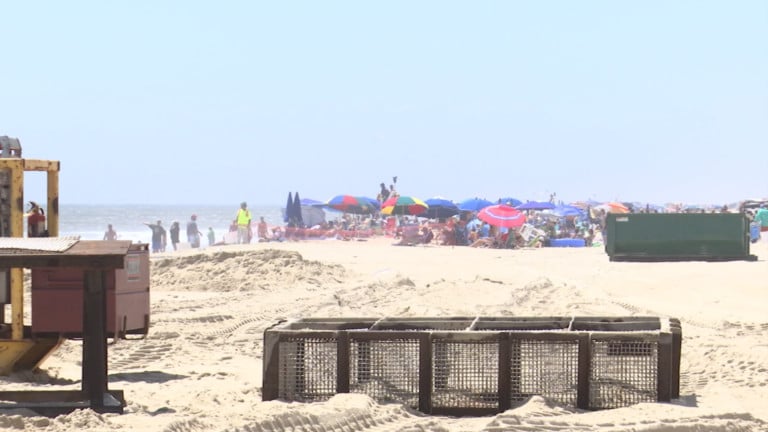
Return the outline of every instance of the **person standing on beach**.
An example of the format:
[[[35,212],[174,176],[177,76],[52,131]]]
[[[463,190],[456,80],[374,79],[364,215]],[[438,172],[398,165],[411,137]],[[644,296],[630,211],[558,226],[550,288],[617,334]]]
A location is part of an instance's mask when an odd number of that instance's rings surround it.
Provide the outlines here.
[[[177,246],[180,241],[180,223],[177,221],[173,221],[169,231],[173,249],[175,251],[177,250]]]
[[[267,231],[268,231],[268,227],[266,222],[263,216],[261,216],[257,228],[258,240],[256,241],[262,242],[269,241],[269,237]]]
[[[247,208],[247,203],[242,201],[240,208],[237,212],[234,222],[237,226],[237,238],[238,244],[246,244],[250,242],[251,221],[252,217],[250,212]]]
[[[209,246],[213,246],[215,243],[215,233],[212,227],[209,227],[208,234],[207,232],[208,242]]]
[[[202,234],[199,230],[196,220],[197,220],[197,217],[194,213],[191,217],[190,221],[187,222],[186,231],[187,236],[189,244],[193,248],[199,248],[200,244],[200,239]]]
[[[156,224],[144,223],[146,225],[152,230],[152,252],[164,252],[166,245],[166,231],[162,225],[161,221],[159,219]]]
[[[113,226],[112,224],[108,224],[107,230],[104,235],[103,240],[114,241],[112,240],[117,240],[117,234],[115,230],[114,231]]]

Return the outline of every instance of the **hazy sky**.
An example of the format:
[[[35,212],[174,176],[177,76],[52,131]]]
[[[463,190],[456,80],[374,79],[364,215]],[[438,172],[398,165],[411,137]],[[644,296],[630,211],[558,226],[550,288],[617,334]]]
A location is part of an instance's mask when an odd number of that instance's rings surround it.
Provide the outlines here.
[[[0,134],[20,138],[25,158],[61,160],[61,203],[231,204],[283,204],[289,191],[299,191],[302,197],[324,200],[338,194],[375,196],[379,185],[397,175],[399,192],[425,199],[439,195],[459,201],[468,197],[543,199],[553,192],[565,201],[581,199],[664,202],[721,203],[768,195],[768,5],[767,1],[437,1],[102,2],[5,2],[1,3]],[[27,176],[26,199],[45,197],[44,174],[30,172]]]

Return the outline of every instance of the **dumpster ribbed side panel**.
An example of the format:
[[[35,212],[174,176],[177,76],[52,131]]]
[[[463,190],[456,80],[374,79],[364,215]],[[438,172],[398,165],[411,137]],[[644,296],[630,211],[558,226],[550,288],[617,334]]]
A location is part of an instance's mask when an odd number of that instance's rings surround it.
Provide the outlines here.
[[[742,214],[712,213],[694,213],[654,214],[640,213],[636,214],[609,214],[606,220],[606,252],[612,260],[662,261],[671,260],[750,260],[754,258],[749,253],[749,226],[746,217]]]

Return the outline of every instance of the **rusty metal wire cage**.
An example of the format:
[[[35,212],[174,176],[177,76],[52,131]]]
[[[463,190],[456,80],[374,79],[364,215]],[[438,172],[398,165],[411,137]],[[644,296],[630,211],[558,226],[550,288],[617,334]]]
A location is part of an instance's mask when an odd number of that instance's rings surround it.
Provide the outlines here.
[[[654,317],[464,317],[426,318],[360,318],[340,319],[312,318],[278,323],[264,332],[263,400],[324,401],[338,393],[364,393],[381,402],[397,402],[429,414],[464,415],[482,415],[500,412],[521,404],[531,396],[540,395],[562,404],[585,409],[617,408],[643,402],[668,401],[679,396],[679,375],[682,335],[679,320]]]

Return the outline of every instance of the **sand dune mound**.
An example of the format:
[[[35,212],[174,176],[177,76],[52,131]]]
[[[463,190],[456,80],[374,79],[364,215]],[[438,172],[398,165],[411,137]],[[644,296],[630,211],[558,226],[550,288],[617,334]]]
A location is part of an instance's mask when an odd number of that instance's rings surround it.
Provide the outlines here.
[[[339,283],[347,277],[342,266],[306,260],[298,252],[282,250],[267,249],[267,250],[221,251],[174,257],[166,257],[153,259],[150,270],[152,291],[172,290],[177,291],[227,291],[270,290],[290,284],[326,285],[330,283]]]

